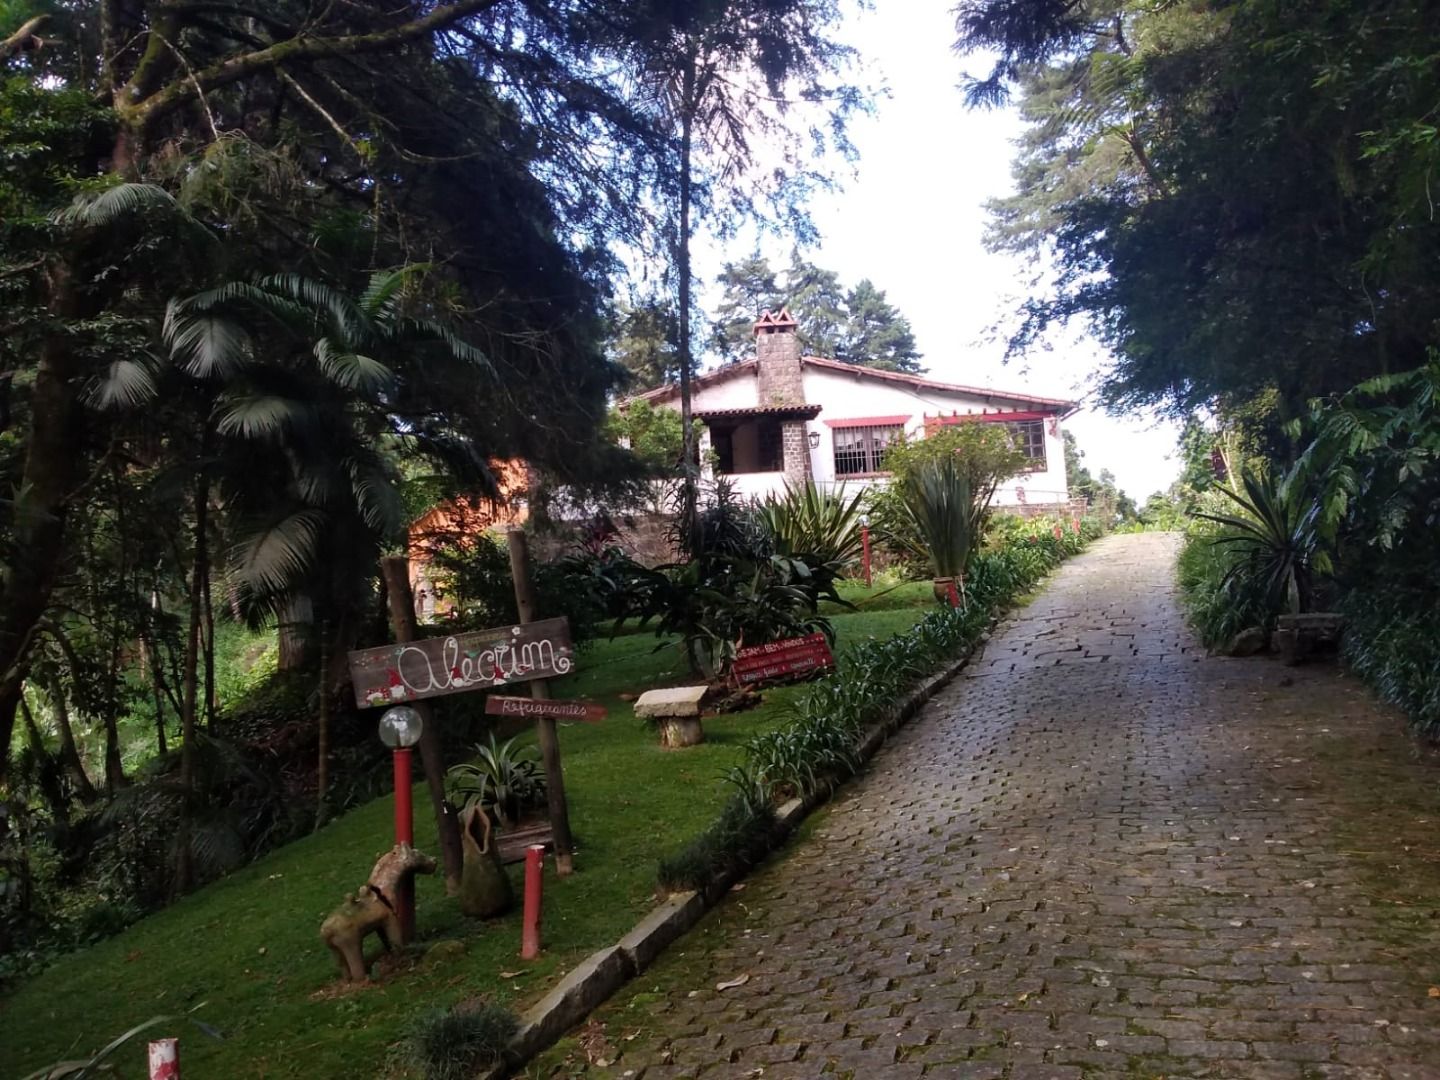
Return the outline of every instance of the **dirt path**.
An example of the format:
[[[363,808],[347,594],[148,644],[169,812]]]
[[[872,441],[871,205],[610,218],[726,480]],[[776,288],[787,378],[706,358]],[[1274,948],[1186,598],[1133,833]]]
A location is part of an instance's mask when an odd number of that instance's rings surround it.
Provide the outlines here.
[[[1289,671],[1273,661],[1206,658],[1183,627],[1172,585],[1173,538],[1143,535],[1109,538],[1063,568],[1035,602],[999,628],[989,646],[780,857],[604,1010],[591,1029],[592,1075],[642,1077],[1058,1078],[1218,1076],[1252,1078],[1440,1078],[1440,769],[1355,682],[1322,665]],[[584,1055],[572,1039],[529,1071],[534,1076],[584,1072]],[[715,984],[744,975],[745,984],[719,992]]]

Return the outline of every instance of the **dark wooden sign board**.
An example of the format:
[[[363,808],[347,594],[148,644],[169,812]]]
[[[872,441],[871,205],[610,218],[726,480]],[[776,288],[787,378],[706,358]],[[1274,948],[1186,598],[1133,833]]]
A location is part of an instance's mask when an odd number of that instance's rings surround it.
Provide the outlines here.
[[[523,717],[527,718],[548,717],[560,720],[571,720],[587,722],[597,722],[606,716],[607,711],[604,706],[582,701],[538,699],[522,697],[492,695],[487,698],[485,711],[489,715]]]
[[[347,659],[358,707],[387,706],[446,695],[566,675],[574,669],[574,652],[567,619],[557,618],[457,635],[424,639],[350,652]]]
[[[746,648],[739,650],[732,668],[733,675],[742,686],[774,679],[795,679],[822,669],[833,669],[834,659],[825,636],[819,632],[811,635]]]

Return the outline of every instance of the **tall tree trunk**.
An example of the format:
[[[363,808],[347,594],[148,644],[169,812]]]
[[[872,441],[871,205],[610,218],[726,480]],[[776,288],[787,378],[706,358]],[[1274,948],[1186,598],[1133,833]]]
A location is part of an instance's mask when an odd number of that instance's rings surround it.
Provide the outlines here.
[[[71,724],[67,701],[61,678],[56,674],[50,679],[48,687],[60,743],[60,761],[64,769],[69,775],[81,800],[88,805],[96,800],[96,791],[86,771],[78,751]]]
[[[16,709],[20,702],[36,626],[46,611],[63,554],[68,503],[79,484],[83,449],[83,422],[75,392],[80,367],[69,334],[57,329],[44,339],[30,398],[31,427],[13,517],[15,522],[10,570],[0,591],[0,782],[6,777]],[[56,324],[62,326],[82,313],[68,264],[59,258],[47,269],[48,312]]]
[[[424,724],[419,744],[420,755],[436,819],[447,891],[451,896],[458,892],[462,866],[462,849],[457,819],[447,803],[444,790],[445,770],[440,744],[438,727],[428,700],[410,703],[421,715]],[[381,558],[381,566],[390,603],[390,615],[394,638],[397,643],[412,641],[418,636],[413,596],[409,580],[408,558],[400,556]]]
[[[69,808],[61,780],[62,770],[46,746],[30,709],[22,693],[18,703],[32,753],[35,758],[40,791],[51,811],[52,818],[58,823],[68,822]]]
[[[690,324],[692,279],[691,268],[691,226],[693,126],[698,104],[695,100],[696,82],[694,58],[685,68],[682,88],[681,141],[678,164],[680,205],[678,239],[678,320],[683,461],[682,506],[684,535],[693,542],[696,528],[698,465],[692,422],[692,349]]]
[[[213,733],[217,708],[215,676],[215,626],[212,599],[212,582],[208,567],[202,585],[202,597],[203,615],[205,726],[207,733]]]
[[[191,803],[194,799],[195,746],[199,674],[203,583],[209,573],[207,535],[209,488],[208,462],[209,434],[208,425],[201,438],[201,466],[196,482],[194,509],[195,517],[193,566],[189,592],[189,614],[184,665],[181,723],[181,780],[186,806],[181,828],[175,879],[175,892],[181,893],[189,889],[193,881],[190,836]]]
[[[281,671],[301,671],[308,665],[313,637],[314,607],[311,597],[302,593],[296,593],[287,598],[282,608],[277,626],[277,669]]]
[[[323,617],[320,622],[318,690],[317,731],[317,800],[316,829],[324,825],[328,815],[330,736],[330,708],[329,645],[328,622]]]

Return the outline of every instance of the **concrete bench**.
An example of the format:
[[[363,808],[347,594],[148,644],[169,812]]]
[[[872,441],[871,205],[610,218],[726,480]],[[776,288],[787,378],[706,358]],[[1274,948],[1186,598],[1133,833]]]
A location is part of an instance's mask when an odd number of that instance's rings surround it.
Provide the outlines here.
[[[1297,664],[1310,654],[1318,644],[1332,644],[1338,641],[1343,629],[1344,619],[1339,613],[1327,612],[1283,615],[1277,619],[1276,628],[1272,636],[1272,646],[1287,665]]]

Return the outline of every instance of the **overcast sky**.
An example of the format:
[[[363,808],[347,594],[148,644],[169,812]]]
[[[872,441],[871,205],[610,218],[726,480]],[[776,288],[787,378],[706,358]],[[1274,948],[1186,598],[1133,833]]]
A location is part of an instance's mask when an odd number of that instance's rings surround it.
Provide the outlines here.
[[[818,199],[813,212],[823,240],[808,256],[817,266],[836,271],[848,286],[868,276],[911,321],[929,374],[938,379],[1085,400],[1104,353],[1078,329],[1073,340],[1006,365],[1001,343],[988,340],[988,328],[1023,296],[1031,272],[1019,261],[984,251],[985,201],[1011,192],[1010,161],[1020,123],[1013,110],[971,111],[957,86],[964,70],[984,70],[984,60],[964,60],[953,52],[952,0],[892,0],[878,9],[851,15],[844,35],[866,56],[870,81],[890,88],[875,117],[858,120],[851,133],[860,153],[858,172],[838,194]],[[1114,418],[1088,406],[1068,422],[1093,472],[1111,468],[1122,488],[1139,501],[1169,484],[1179,470],[1174,456],[1175,428],[1146,417]],[[748,254],[756,244],[753,235],[718,248],[698,244],[696,272],[702,283],[712,283],[723,262]],[[781,265],[788,260],[789,243],[782,239],[761,245]],[[710,304],[717,298],[712,285],[701,297]]]

